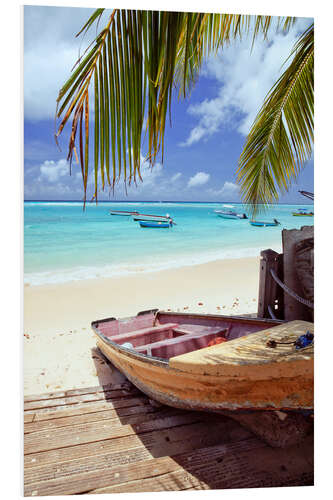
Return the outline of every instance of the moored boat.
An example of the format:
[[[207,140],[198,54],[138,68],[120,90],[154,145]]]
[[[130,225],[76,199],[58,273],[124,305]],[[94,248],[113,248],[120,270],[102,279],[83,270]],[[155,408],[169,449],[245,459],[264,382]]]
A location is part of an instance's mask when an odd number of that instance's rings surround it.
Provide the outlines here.
[[[150,220],[144,221],[139,221],[140,226],[146,228],[168,228],[173,226],[173,223],[171,218],[170,220],[164,221],[153,221],[155,220],[148,221]]]
[[[130,216],[138,214],[138,212],[136,211],[125,211],[111,210],[110,213],[110,215],[125,216]]]
[[[250,220],[250,224],[253,226],[260,227],[268,227],[280,225],[280,222],[276,220],[278,219],[273,219],[273,221],[260,221]]]
[[[301,208],[300,210],[299,208],[297,212],[292,212],[292,215],[295,216],[314,216],[314,214],[311,210],[310,213],[307,208]]]
[[[138,213],[134,215],[133,216],[133,220],[136,221],[163,221],[168,222],[171,218],[169,214],[164,215],[166,216],[147,214],[142,214]]]
[[[94,321],[91,326],[95,334],[98,348],[131,382],[150,397],[162,403],[179,408],[204,411],[247,410],[301,410],[313,408],[313,336],[313,324],[303,321],[284,322],[277,320],[231,316],[188,314],[152,310],[140,313],[135,317],[120,319],[110,318]]]
[[[230,210],[231,211],[215,210],[214,211],[219,217],[227,219],[247,219],[247,217],[245,213],[239,214]]]

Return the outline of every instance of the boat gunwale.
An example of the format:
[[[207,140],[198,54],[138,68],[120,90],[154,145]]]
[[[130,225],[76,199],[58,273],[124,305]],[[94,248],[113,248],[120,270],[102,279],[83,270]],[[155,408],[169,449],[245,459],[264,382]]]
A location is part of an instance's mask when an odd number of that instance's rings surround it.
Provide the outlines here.
[[[119,321],[119,319],[112,317],[99,320],[96,320],[91,323],[91,327],[97,337],[98,337],[105,343],[114,349],[118,352],[125,354],[132,358],[151,364],[162,367],[174,370],[175,368],[169,366],[169,359],[162,358],[137,352],[133,349],[125,347],[113,341],[98,330],[97,324],[112,321]],[[227,319],[231,322],[242,322],[256,324],[271,322],[275,325],[286,323],[286,320],[275,320],[267,318],[261,318],[255,317],[255,318],[240,316],[217,315],[209,314],[184,313],[180,312],[165,312],[158,309],[152,309],[145,311],[141,311],[137,313],[136,317],[151,313],[155,314],[154,323],[155,323],[159,313],[163,315],[176,316],[185,316],[190,319],[190,318],[197,319],[201,318],[218,319]],[[136,316],[130,316],[125,318],[121,318],[122,321],[132,318]]]

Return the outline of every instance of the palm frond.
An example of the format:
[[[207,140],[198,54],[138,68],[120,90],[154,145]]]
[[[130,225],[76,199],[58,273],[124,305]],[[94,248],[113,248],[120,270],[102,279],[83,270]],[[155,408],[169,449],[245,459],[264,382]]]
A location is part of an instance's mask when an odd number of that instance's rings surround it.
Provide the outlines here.
[[[260,210],[265,209],[270,204],[278,200],[279,192],[286,192],[311,154],[313,139],[314,89],[313,73],[314,67],[314,30],[313,25],[306,30],[293,50],[291,63],[271,90],[258,114],[247,138],[245,146],[240,157],[237,180],[241,185],[242,200],[250,206],[253,216]]]
[[[177,12],[120,10],[114,9],[110,15],[106,25],[96,37],[83,56],[73,68],[73,73],[60,90],[58,95],[56,117],[60,122],[56,135],[57,139],[71,117],[72,123],[68,157],[70,161],[75,150],[77,130],[79,129],[80,158],[85,200],[89,165],[88,144],[89,138],[89,111],[87,98],[89,89],[93,87],[95,120],[91,121],[94,131],[94,156],[95,190],[94,197],[97,202],[98,188],[97,183],[99,171],[103,190],[106,184],[112,187],[121,178],[128,183],[142,177],[140,173],[142,130],[146,113],[148,153],[147,158],[152,166],[156,161],[157,156],[160,152],[163,160],[165,127],[167,114],[171,115],[171,104],[174,87],[184,97],[190,92],[197,79],[204,57],[221,48],[232,40],[248,32],[254,22],[253,41],[262,33],[265,37],[271,25],[271,16],[252,16]],[[88,20],[78,34],[86,33],[101,16],[105,9],[97,9]],[[283,27],[287,30],[292,22],[291,18],[286,18]]]

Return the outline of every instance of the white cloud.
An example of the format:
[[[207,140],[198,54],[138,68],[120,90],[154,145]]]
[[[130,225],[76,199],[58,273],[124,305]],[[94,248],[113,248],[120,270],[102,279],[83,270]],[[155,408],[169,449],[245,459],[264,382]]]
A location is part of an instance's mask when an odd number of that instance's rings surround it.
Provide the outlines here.
[[[239,196],[239,187],[237,184],[227,181],[226,181],[223,185],[221,189],[209,189],[209,194],[215,197],[226,198],[231,198],[231,197],[235,198]]]
[[[88,19],[95,9],[37,6],[24,6],[24,108],[25,118],[31,120],[41,120],[54,118],[56,109],[56,100],[59,90],[71,74],[71,70],[79,56],[82,55],[92,38],[96,33],[96,29],[92,28],[85,37],[74,38],[75,36]]]
[[[203,172],[198,172],[193,176],[192,176],[188,182],[187,186],[190,187],[194,187],[203,185],[207,183],[210,177],[210,174]]]
[[[203,72],[204,76],[215,79],[220,85],[216,96],[211,99],[205,99],[198,103],[189,106],[188,113],[198,119],[186,140],[181,143],[182,146],[187,146],[209,137],[224,127],[237,129],[243,135],[247,134],[267,94],[284,69],[283,64],[289,55],[299,35],[310,22],[305,19],[299,19],[296,24],[287,35],[272,32],[268,42],[258,38],[251,53],[251,39],[247,36],[240,42],[232,43],[217,55],[209,58]]]
[[[45,180],[51,183],[58,181],[60,177],[64,177],[65,175],[69,175],[69,163],[64,159],[62,159],[57,162],[50,160],[46,160],[40,167],[40,180]]]
[[[171,177],[170,181],[173,183],[179,180],[182,175],[183,174],[179,172],[175,174]]]

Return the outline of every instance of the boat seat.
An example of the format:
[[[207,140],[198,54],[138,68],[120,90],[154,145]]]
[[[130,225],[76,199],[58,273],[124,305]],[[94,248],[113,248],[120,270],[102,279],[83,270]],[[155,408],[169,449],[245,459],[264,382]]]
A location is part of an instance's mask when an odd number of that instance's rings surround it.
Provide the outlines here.
[[[173,334],[173,329],[179,326],[177,323],[167,323],[157,326],[153,326],[124,333],[115,335],[109,337],[112,341],[118,344],[122,344],[126,342],[131,342],[135,347],[150,343],[154,340],[155,342],[161,340],[166,337],[164,336],[167,331],[169,339]]]
[[[213,333],[211,334],[225,333],[226,329],[230,330],[229,329],[228,327],[219,325],[215,326],[211,326],[195,325],[188,324],[184,325],[179,325],[173,330],[181,335],[184,334],[206,334]]]
[[[139,346],[135,348],[135,351],[145,355],[160,357],[166,359],[206,347],[210,341],[219,336],[227,334],[228,328],[221,328],[221,326],[217,332],[209,332],[193,333],[193,332],[167,339],[162,340],[144,345]]]

